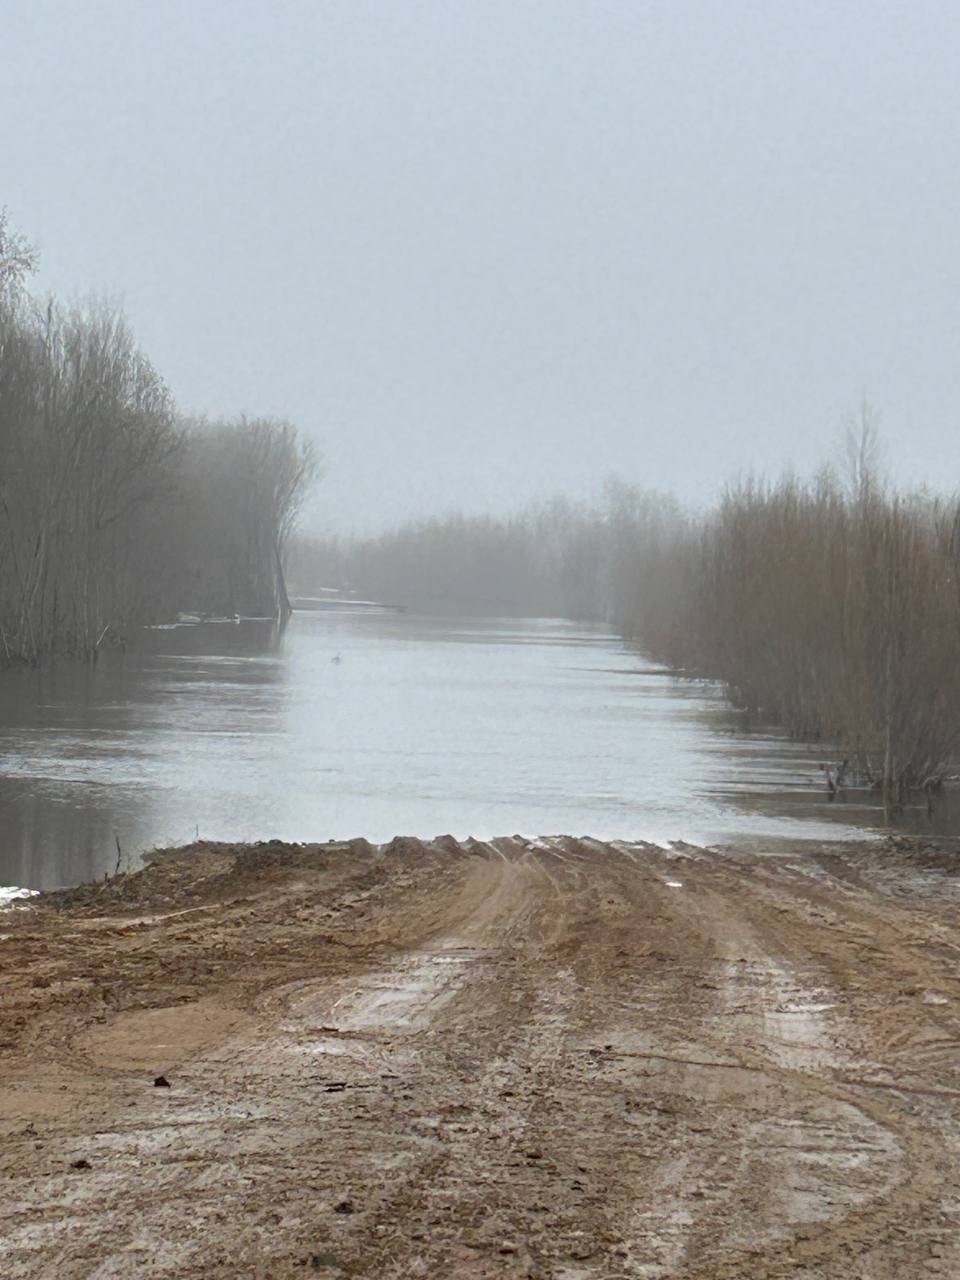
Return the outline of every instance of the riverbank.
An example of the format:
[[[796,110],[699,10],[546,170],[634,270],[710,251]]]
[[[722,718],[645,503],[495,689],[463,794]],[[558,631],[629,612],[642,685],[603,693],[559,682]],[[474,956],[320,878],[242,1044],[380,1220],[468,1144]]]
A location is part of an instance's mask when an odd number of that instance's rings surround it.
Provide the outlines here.
[[[7,1278],[360,1276],[657,1277],[889,1280],[960,1273],[960,1057],[958,1050],[960,859],[954,847],[909,841],[784,845],[769,853],[560,840],[342,842],[315,846],[202,844],[156,856],[142,872],[34,899],[0,913],[0,1267]]]

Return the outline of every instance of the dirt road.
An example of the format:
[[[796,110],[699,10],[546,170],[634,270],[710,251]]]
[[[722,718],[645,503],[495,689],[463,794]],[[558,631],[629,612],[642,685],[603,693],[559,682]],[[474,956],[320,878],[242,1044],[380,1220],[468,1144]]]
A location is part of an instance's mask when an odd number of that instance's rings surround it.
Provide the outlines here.
[[[472,1277],[880,1280],[960,1276],[960,855],[902,843],[740,852],[562,840],[519,841],[232,847],[207,845],[156,860],[144,873],[0,914],[0,1276],[94,1280],[133,1277]]]

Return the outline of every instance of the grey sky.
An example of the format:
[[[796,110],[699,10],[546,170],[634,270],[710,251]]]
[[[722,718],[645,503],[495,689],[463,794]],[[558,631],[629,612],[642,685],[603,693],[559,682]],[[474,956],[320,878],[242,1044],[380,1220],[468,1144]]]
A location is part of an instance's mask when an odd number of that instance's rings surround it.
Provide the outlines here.
[[[754,2],[571,3],[565,0],[466,0],[456,3],[163,0],[0,0],[0,202],[43,251],[42,286],[66,295],[102,290],[122,299],[139,336],[187,411],[287,415],[320,442],[329,470],[312,518],[339,528],[375,526],[421,510],[500,508],[551,490],[587,491],[610,471],[699,500],[740,469],[810,468],[833,449],[843,420],[866,394],[882,411],[888,461],[909,477],[952,488],[960,479],[960,13],[952,3]]]

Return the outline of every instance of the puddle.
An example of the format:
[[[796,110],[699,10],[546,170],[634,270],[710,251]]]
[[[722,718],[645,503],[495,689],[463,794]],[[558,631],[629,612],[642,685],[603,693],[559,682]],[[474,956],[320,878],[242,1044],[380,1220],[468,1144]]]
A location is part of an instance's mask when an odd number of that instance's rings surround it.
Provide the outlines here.
[[[748,1129],[747,1140],[751,1147],[766,1153],[768,1168],[762,1237],[768,1241],[782,1237],[784,1224],[829,1222],[836,1218],[838,1205],[855,1206],[880,1197],[896,1184],[902,1170],[902,1151],[894,1135],[850,1105],[830,1101],[813,1106],[800,1119],[778,1118],[762,1121]]]
[[[439,1009],[452,999],[459,990],[470,968],[482,954],[476,949],[451,945],[428,951],[410,953],[393,968],[352,979],[349,985],[339,984],[302,996],[290,1006],[292,1015],[321,1024],[325,1032],[345,1034],[370,1033],[389,1030],[416,1031],[428,1025]],[[337,1046],[333,1052],[344,1053],[343,1043],[327,1037],[314,1042],[317,1052],[328,1051],[320,1046],[332,1043]]]
[[[658,1205],[656,1209],[638,1213],[635,1217],[632,1230],[635,1274],[645,1280],[659,1280],[676,1275],[685,1255],[690,1229],[694,1222],[693,1203],[687,1198],[691,1184],[689,1155],[683,1155],[664,1164],[657,1174],[656,1187]],[[640,1261],[640,1254],[646,1255],[646,1260]]]
[[[759,960],[728,961],[723,969],[724,1024],[727,1034],[744,1039],[753,1038],[759,1026],[765,1051],[775,1065],[797,1070],[818,1071],[826,1067],[844,1065],[837,1052],[835,1019],[830,1016],[836,1006],[823,989],[804,984],[795,972],[786,965],[771,958]]]
[[[789,968],[771,961],[767,967],[768,981],[773,989],[773,1000],[765,1006],[762,1014],[765,1032],[771,1041],[775,1059],[784,1066],[810,1070],[840,1064],[834,1049],[826,1015],[836,1006],[820,992],[803,986]]]

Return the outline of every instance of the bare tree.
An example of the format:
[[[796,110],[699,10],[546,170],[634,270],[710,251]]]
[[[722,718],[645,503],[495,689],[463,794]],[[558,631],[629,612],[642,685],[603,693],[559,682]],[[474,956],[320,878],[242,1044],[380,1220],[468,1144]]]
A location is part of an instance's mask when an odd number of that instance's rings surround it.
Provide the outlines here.
[[[12,228],[7,210],[0,207],[0,301],[15,295],[22,289],[28,276],[35,270],[38,258],[37,250],[19,233]]]
[[[94,657],[104,642],[126,638],[138,625],[193,607],[210,613],[227,604],[282,616],[290,609],[282,576],[286,545],[303,493],[316,472],[314,454],[289,424],[258,420],[208,426],[181,423],[168,389],[116,308],[99,302],[66,310],[52,300],[40,305],[24,293],[23,282],[34,261],[33,250],[9,229],[5,216],[0,221],[0,662],[36,662],[51,652]]]
[[[844,441],[847,481],[851,498],[860,502],[866,502],[879,483],[879,468],[882,455],[879,414],[864,397],[856,415],[849,420],[844,431]]]

